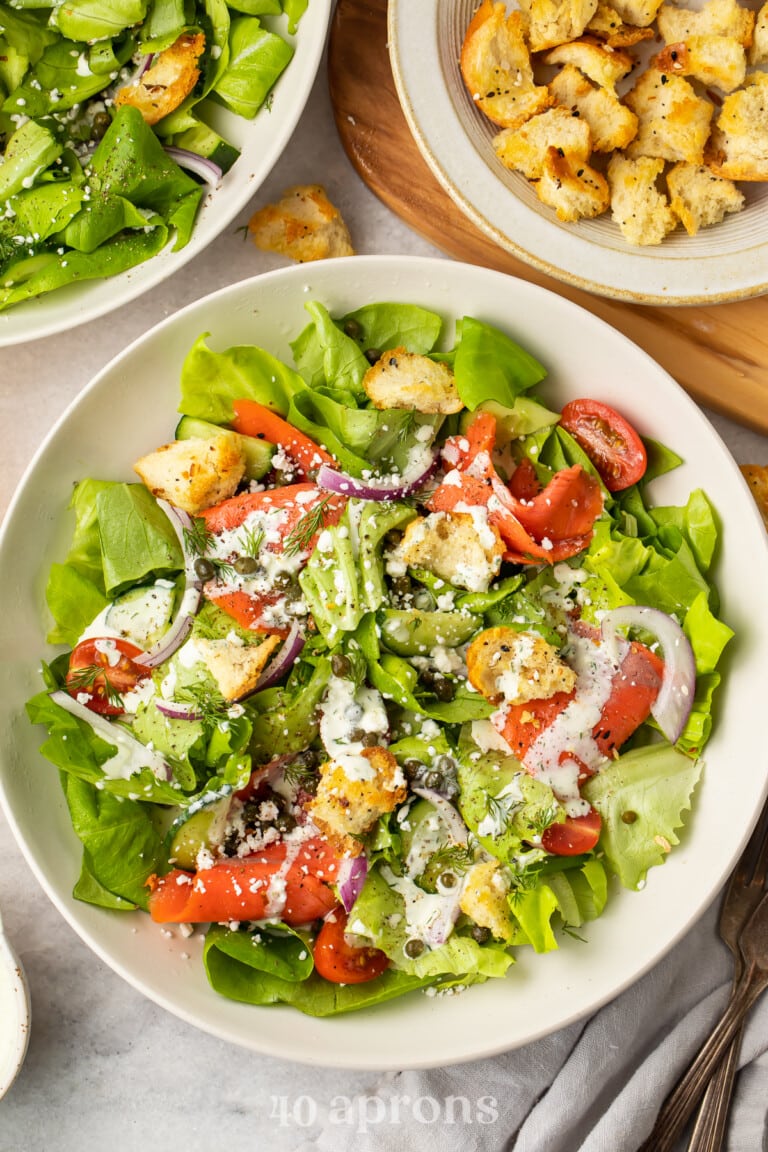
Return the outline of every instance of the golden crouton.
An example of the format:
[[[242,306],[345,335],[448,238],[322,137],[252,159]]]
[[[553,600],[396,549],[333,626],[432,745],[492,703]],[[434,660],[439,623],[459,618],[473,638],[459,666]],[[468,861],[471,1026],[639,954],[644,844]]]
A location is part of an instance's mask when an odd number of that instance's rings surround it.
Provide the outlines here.
[[[406,798],[407,790],[395,757],[384,747],[363,748],[360,755],[368,761],[374,771],[371,779],[350,779],[342,766],[331,761],[322,765],[317,792],[308,807],[310,819],[328,839],[338,853],[356,856],[364,850],[359,838],[369,830],[380,816],[391,811]]]
[[[274,252],[302,263],[328,258],[354,255],[350,234],[338,210],[329,200],[322,185],[299,185],[287,189],[278,203],[264,206],[251,217],[248,227],[253,242],[262,250]]]
[[[690,36],[687,41],[669,45],[653,59],[651,64],[661,71],[676,75],[690,76],[707,86],[715,87],[725,92],[731,92],[743,83],[746,72],[746,52],[740,41],[733,37],[706,34]]]
[[[467,874],[460,900],[460,909],[478,925],[489,929],[495,938],[506,941],[512,937],[512,929],[507,898],[509,889],[502,872],[500,862],[496,859],[475,864]]]
[[[587,32],[601,39],[610,48],[620,49],[630,47],[646,39],[652,39],[654,35],[653,29],[648,27],[640,28],[623,22],[617,11],[606,3],[600,2],[594,15],[587,26]]]
[[[151,492],[156,496],[193,515],[216,504],[234,494],[245,472],[246,462],[241,439],[234,434],[223,432],[209,439],[194,438],[170,443],[139,459],[134,465],[134,469]]]
[[[591,218],[599,215],[608,208],[610,200],[609,187],[603,175],[585,163],[580,163],[567,155],[562,156],[557,148],[549,148],[545,157],[542,173],[536,185],[536,192],[542,202],[555,209],[559,219],[565,222],[572,222],[582,218]]]
[[[611,0],[612,5],[621,19],[628,24],[643,28],[649,27],[653,22],[661,5],[662,0]]]
[[[621,103],[613,91],[603,87],[597,87],[574,65],[568,63],[550,83],[549,87],[559,106],[578,114],[590,127],[593,151],[608,152],[626,147],[634,138],[638,129],[638,118],[631,110]]]
[[[261,643],[254,645],[234,643],[227,639],[216,640],[194,639],[194,646],[216,682],[224,699],[229,702],[235,701],[252,693],[270,656],[281,643],[279,636],[269,635]]]
[[[711,102],[698,96],[690,83],[682,77],[668,74],[650,66],[639,78],[625,99],[626,104],[635,112],[639,120],[638,134],[627,150],[628,157],[656,157],[669,160],[701,164],[714,110]]]
[[[695,235],[699,229],[722,221],[727,213],[740,211],[744,204],[744,196],[731,181],[714,175],[707,167],[681,163],[673,167],[667,174],[667,185],[670,196],[670,207],[683,224],[689,235]]]
[[[549,109],[533,117],[517,129],[506,129],[497,135],[493,142],[494,150],[505,167],[522,172],[529,180],[538,179],[542,173],[548,148],[555,147],[568,156],[583,162],[588,159],[592,145],[590,129],[586,120],[574,115],[563,106]]]
[[[470,591],[487,591],[490,583],[498,574],[505,546],[497,529],[486,521],[484,509],[477,509],[476,515],[461,511],[431,513],[425,517],[419,517],[408,524],[403,537],[391,556],[404,565],[425,568],[447,582]]]
[[[768,466],[752,465],[741,465],[740,468],[751,490],[759,509],[766,527],[768,530]]]
[[[677,226],[677,218],[669,206],[667,199],[656,187],[656,182],[664,167],[664,160],[645,157],[630,159],[616,152],[610,160],[608,168],[608,180],[610,185],[612,217],[629,243],[640,245],[657,245]]]
[[[756,16],[753,39],[749,52],[749,62],[751,66],[768,62],[768,0],[766,0]]]
[[[599,41],[592,37],[584,37],[570,43],[561,45],[553,49],[543,57],[543,62],[550,65],[573,65],[596,84],[613,92],[617,82],[625,77],[633,68],[635,61],[628,52],[617,50],[609,50]]]
[[[532,51],[541,51],[574,40],[581,36],[597,8],[597,0],[520,0],[520,7],[522,11],[528,39]]]
[[[119,90],[115,97],[115,105],[132,105],[138,109],[147,124],[153,125],[175,110],[193,90],[200,76],[198,61],[205,48],[205,36],[201,33],[189,34],[185,33],[156,57],[151,67],[140,77]]]
[[[575,686],[576,674],[560,657],[558,650],[534,631],[519,632],[505,625],[484,630],[472,642],[467,651],[467,666],[470,683],[492,703],[520,704],[532,700],[548,699],[559,692],[571,692]]]
[[[364,375],[362,383],[365,391],[376,409],[415,409],[423,413],[453,414],[462,410],[463,402],[458,393],[452,369],[445,363],[433,361],[427,356],[411,353],[404,347],[397,347],[383,353],[377,362]]]
[[[736,0],[709,0],[698,10],[683,8],[667,1],[659,9],[657,20],[659,32],[667,44],[685,41],[694,35],[718,35],[734,37],[747,48],[751,44],[755,19],[754,12],[741,6]]]
[[[547,88],[535,86],[528,47],[525,42],[521,12],[515,10],[507,17],[504,2],[483,1],[469,25],[461,50],[460,65],[466,88],[480,110],[490,119],[503,127],[514,127],[550,105],[551,98]]]
[[[708,145],[705,161],[713,173],[731,180],[756,181],[768,181],[768,73],[756,72],[748,75],[744,87],[726,97],[718,116],[717,122]]]

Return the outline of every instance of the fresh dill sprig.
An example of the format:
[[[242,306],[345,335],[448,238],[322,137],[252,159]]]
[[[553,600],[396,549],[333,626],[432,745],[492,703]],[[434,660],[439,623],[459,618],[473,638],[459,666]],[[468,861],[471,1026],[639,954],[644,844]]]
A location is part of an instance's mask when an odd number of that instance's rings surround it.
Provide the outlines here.
[[[313,536],[324,527],[325,522],[324,517],[331,498],[329,495],[322,498],[313,508],[302,515],[288,535],[285,541],[284,554],[288,556],[294,555],[307,549]]]
[[[556,820],[560,807],[556,804],[551,804],[541,809],[537,810],[530,821],[530,825],[534,835],[541,836],[544,831],[548,827]]]
[[[318,777],[317,769],[303,762],[298,758],[285,766],[283,770],[283,776],[286,782],[291,786],[297,788],[304,787],[309,784],[316,784]]]
[[[217,689],[201,682],[196,682],[176,688],[174,698],[181,703],[190,706],[191,710],[198,714],[202,722],[208,726],[214,726],[220,721],[227,718],[230,705]]]
[[[521,806],[521,800],[513,794],[495,797],[488,795],[486,799],[486,813],[500,831],[505,829],[513,812]]]
[[[183,532],[184,543],[187,551],[193,556],[203,556],[211,541],[212,537],[205,520],[199,517],[193,517],[191,528],[185,528]]]
[[[265,538],[265,530],[260,526],[254,529],[249,527],[244,528],[238,538],[238,547],[241,555],[249,557],[253,559],[257,559]]]
[[[105,698],[108,704],[114,707],[122,707],[122,696],[105,674],[105,668],[103,664],[95,663],[71,670],[67,676],[66,685],[68,690],[78,692],[89,692],[93,697],[97,696],[96,688],[103,688]]]
[[[430,867],[435,867],[442,871],[449,870],[459,873],[464,873],[471,867],[474,861],[474,853],[471,848],[458,845],[445,845],[434,853],[430,860]]]
[[[412,435],[417,425],[417,408],[405,410],[401,416],[397,434],[397,440],[402,443]]]

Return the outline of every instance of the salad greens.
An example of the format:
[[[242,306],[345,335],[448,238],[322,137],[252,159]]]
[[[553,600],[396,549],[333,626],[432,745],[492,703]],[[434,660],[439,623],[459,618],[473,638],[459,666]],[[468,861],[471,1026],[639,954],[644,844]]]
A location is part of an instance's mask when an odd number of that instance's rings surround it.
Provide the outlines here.
[[[269,100],[272,88],[293,57],[292,45],[263,22],[284,13],[289,33],[294,34],[308,0],[184,0],[120,0],[116,3],[61,4],[55,0],[0,4],[0,310],[76,281],[112,276],[155,256],[173,239],[174,251],[188,244],[204,189],[199,179],[213,184],[236,162],[239,150],[214,131],[216,104],[250,120]]]
[[[183,363],[179,411],[197,429],[136,463],[144,484],[85,477],[72,494],[73,537],[69,552],[49,573],[50,642],[67,648],[44,668],[46,689],[27,703],[30,720],[48,729],[41,751],[56,766],[84,857],[75,896],[110,910],[148,909],[157,922],[206,922],[205,969],[214,989],[251,1005],[285,1003],[318,1017],[359,1009],[417,989],[451,990],[506,975],[521,947],[544,953],[602,913],[619,885],[636,890],[676,844],[701,773],[729,628],[719,617],[712,568],[718,549],[717,514],[699,489],[680,507],[653,506],[648,483],[681,461],[663,445],[625,438],[643,457],[621,487],[572,419],[544,407],[531,392],[546,370],[510,336],[475,317],[460,320],[453,349],[441,350],[442,319],[423,308],[401,303],[372,304],[336,318],[318,301],[308,303],[309,323],[293,342],[294,368],[252,345],[215,351],[202,334]],[[248,480],[242,460],[229,486],[189,497],[167,457],[204,467],[205,452],[240,452],[251,436],[274,445],[269,472]],[[376,408],[367,397],[370,371],[412,371],[409,407]],[[32,57],[59,43],[36,16],[16,12]],[[455,393],[435,399],[423,382],[430,362],[450,366]],[[143,34],[161,37],[177,6],[153,5]],[[276,0],[237,4],[245,20],[277,7]],[[160,180],[153,194],[184,216],[183,202]],[[108,21],[112,8],[90,5],[93,20]]]

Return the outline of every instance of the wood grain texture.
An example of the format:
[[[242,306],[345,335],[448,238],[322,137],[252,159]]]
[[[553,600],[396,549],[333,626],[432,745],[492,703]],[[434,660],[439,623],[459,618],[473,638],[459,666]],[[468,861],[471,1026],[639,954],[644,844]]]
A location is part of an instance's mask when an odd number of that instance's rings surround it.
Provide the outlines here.
[[[493,244],[462,213],[431,172],[412,137],[397,97],[387,49],[386,0],[338,0],[331,28],[328,69],[330,93],[339,135],[353,166],[372,191],[403,220],[445,252],[464,261],[503,271],[547,288],[575,302],[628,336],[663,366],[698,402],[768,434],[768,297],[712,306],[646,307],[622,303],[584,292],[542,273]]]

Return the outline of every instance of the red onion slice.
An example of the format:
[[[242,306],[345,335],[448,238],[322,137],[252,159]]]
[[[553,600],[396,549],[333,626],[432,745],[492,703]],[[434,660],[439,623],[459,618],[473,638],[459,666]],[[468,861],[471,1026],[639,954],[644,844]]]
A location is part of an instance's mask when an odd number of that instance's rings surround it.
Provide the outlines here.
[[[421,462],[414,468],[401,475],[383,477],[379,479],[363,480],[338,471],[326,464],[322,464],[317,474],[316,482],[320,488],[348,497],[352,496],[374,501],[394,500],[405,498],[422,487],[431,477],[437,469],[439,462],[439,452],[428,449],[429,457],[428,463]]]
[[[294,621],[282,646],[277,654],[264,670],[254,690],[250,695],[270,687],[281,679],[292,666],[305,645],[305,639],[298,623]]]
[[[607,612],[602,618],[601,627],[603,637],[607,642],[615,638],[617,627],[631,627],[643,629],[655,636],[662,651],[665,668],[661,686],[651,711],[662,732],[673,745],[684,729],[693,705],[696,681],[695,657],[689,641],[679,624],[666,613],[648,606],[626,605]]]
[[[413,787],[411,791],[434,806],[449,832],[454,843],[464,846],[467,844],[468,830],[460,814],[448,800],[438,792],[430,788],[422,787]]]
[[[203,714],[190,706],[188,707],[183,704],[171,701],[166,702],[155,700],[157,710],[167,717],[173,719],[180,719],[192,721],[203,719]]]
[[[206,183],[213,187],[217,187],[221,182],[223,175],[222,169],[212,161],[193,152],[172,146],[166,146],[164,150],[168,156],[172,159],[181,167],[197,175]]]
[[[49,693],[52,700],[70,714],[87,723],[98,737],[117,748],[117,753],[111,759],[120,761],[123,769],[130,769],[113,774],[118,778],[128,778],[146,766],[159,781],[172,781],[172,770],[160,754],[137,739],[122,725],[114,724],[103,716],[87,708],[62,689]]]
[[[185,566],[184,571],[185,585],[178,612],[169,629],[154,646],[144,653],[134,658],[134,662],[145,667],[156,667],[169,658],[181,645],[187,637],[192,627],[193,619],[200,606],[202,591],[202,583],[198,578],[194,569],[195,557],[191,555],[187,546],[185,533],[192,529],[192,519],[188,514],[158,497],[157,504],[170,520],[180,544],[184,558]]]
[[[350,858],[344,858],[339,865],[336,878],[338,893],[346,912],[350,912],[364,885],[368,870],[368,862],[364,855]]]

